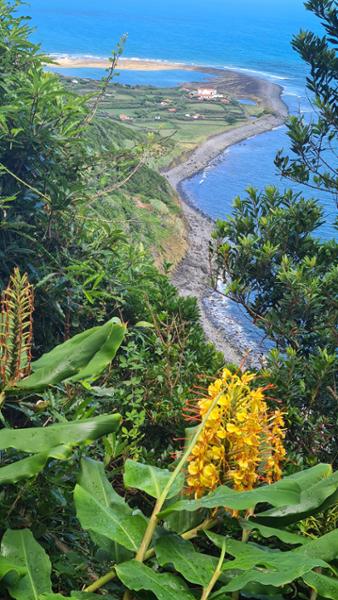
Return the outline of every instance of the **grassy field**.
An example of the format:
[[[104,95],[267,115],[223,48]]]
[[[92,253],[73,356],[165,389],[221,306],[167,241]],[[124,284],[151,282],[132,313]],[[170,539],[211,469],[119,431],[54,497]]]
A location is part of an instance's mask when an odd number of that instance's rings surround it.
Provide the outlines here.
[[[165,146],[165,150],[158,161],[158,166],[163,167],[175,162],[178,158],[192,150],[207,138],[242,124],[263,114],[264,108],[260,104],[252,105],[244,105],[235,99],[228,96],[209,100],[199,100],[190,94],[187,88],[156,88],[144,86],[130,86],[115,84],[109,87],[100,104],[100,115],[143,133],[154,132],[159,133],[163,140],[169,139]],[[75,91],[83,93],[93,92],[98,87],[95,82],[87,79],[69,82]],[[224,103],[225,97],[228,103]]]
[[[100,102],[92,132],[97,144],[108,147],[112,141],[114,149],[131,148],[147,143],[147,134],[156,133],[154,145],[156,149],[149,159],[121,190],[107,194],[98,202],[97,209],[104,219],[113,220],[125,230],[136,240],[141,242],[150,249],[159,268],[165,260],[176,265],[185,253],[187,245],[186,233],[180,204],[176,195],[164,177],[160,175],[159,170],[178,161],[209,137],[241,125],[262,115],[265,109],[258,101],[255,105],[242,104],[224,93],[223,97],[207,100],[198,100],[191,90],[179,88],[158,88],[143,86],[130,86],[115,84],[109,86]],[[77,93],[98,95],[98,82],[88,79],[76,79],[66,78],[67,85]]]

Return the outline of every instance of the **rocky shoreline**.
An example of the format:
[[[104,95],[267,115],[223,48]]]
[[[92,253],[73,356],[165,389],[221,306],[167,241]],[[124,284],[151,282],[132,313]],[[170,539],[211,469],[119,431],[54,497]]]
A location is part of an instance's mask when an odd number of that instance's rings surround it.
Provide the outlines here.
[[[188,248],[186,255],[172,274],[172,281],[183,296],[191,295],[197,298],[201,313],[201,321],[207,336],[224,355],[226,361],[239,364],[248,353],[248,348],[242,347],[238,337],[234,333],[235,327],[227,329],[224,323],[224,318],[218,318],[217,311],[210,311],[211,304],[215,302],[214,293],[210,286],[209,269],[209,242],[213,228],[213,221],[190,204],[188,199],[182,191],[182,182],[204,169],[228,147],[248,138],[273,129],[283,124],[289,111],[281,98],[283,89],[279,86],[269,82],[231,71],[230,75],[222,73],[220,79],[227,90],[226,80],[236,81],[233,85],[250,91],[245,92],[258,98],[270,113],[251,123],[246,124],[212,137],[207,140],[191,153],[189,157],[181,163],[167,170],[163,173],[180,197],[187,230]]]

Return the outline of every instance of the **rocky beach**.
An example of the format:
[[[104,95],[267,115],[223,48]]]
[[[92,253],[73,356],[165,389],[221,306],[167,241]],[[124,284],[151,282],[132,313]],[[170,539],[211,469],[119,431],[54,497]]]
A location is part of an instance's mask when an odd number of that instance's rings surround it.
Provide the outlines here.
[[[218,86],[238,96],[244,95],[256,98],[266,107],[268,113],[253,122],[238,127],[209,138],[180,163],[171,167],[163,173],[180,197],[187,231],[188,247],[186,255],[172,274],[172,280],[182,295],[193,295],[198,299],[203,327],[208,337],[224,355],[226,361],[239,364],[243,359],[252,362],[258,362],[262,352],[258,347],[254,351],[241,343],[239,325],[227,316],[226,304],[222,303],[222,298],[210,287],[209,258],[209,243],[213,227],[212,219],[198,211],[189,201],[182,189],[182,182],[203,170],[225,150],[231,146],[243,140],[263,133],[281,125],[288,115],[288,110],[281,97],[283,91],[281,86],[234,71],[220,72],[214,68],[208,71],[219,76],[216,80]]]
[[[120,57],[117,70],[144,71],[172,71],[177,70],[190,72],[190,82],[185,84],[188,89],[197,90],[200,84],[193,82],[193,72],[205,73],[208,77],[204,85],[238,101],[249,99],[262,109],[262,115],[244,123],[239,123],[226,130],[207,139],[191,151],[179,157],[162,173],[176,191],[180,199],[185,223],[187,240],[187,252],[172,274],[172,281],[183,296],[191,295],[196,297],[200,307],[202,323],[207,336],[224,355],[226,361],[238,364],[244,359],[248,362],[256,364],[264,352],[258,345],[254,348],[247,344],[240,324],[229,311],[229,300],[225,300],[210,287],[209,259],[209,243],[213,227],[213,220],[194,207],[183,189],[182,182],[201,172],[220,156],[227,148],[242,141],[274,129],[282,125],[288,114],[288,110],[281,97],[283,90],[281,86],[264,79],[234,70],[198,65],[186,64],[172,61]],[[67,68],[106,68],[110,65],[108,59],[90,56],[62,55],[51,55],[58,67]]]

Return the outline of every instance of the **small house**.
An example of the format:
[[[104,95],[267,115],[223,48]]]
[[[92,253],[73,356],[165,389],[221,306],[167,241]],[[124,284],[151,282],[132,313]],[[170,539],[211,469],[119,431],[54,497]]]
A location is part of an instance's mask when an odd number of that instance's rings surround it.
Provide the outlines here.
[[[123,113],[119,115],[119,117],[120,121],[124,122],[131,121],[132,119],[131,117]]]

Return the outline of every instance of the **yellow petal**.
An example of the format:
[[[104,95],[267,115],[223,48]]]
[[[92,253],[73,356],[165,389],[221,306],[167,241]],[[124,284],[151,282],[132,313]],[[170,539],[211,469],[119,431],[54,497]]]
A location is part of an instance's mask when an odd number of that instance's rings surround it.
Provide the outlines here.
[[[240,430],[236,425],[232,423],[228,423],[226,426],[226,428],[229,433],[233,433],[237,435],[240,435],[241,431]]]
[[[197,462],[198,461],[193,461],[189,464],[188,469],[188,471],[190,475],[196,475],[199,471],[199,466]]]

